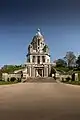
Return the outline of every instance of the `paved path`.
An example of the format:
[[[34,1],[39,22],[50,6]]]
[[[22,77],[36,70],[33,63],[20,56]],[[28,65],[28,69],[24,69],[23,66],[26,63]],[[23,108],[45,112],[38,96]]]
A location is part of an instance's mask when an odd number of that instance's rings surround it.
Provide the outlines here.
[[[18,83],[20,84],[8,85],[0,86],[0,120],[80,120],[80,87],[71,85],[67,85],[59,83]]]

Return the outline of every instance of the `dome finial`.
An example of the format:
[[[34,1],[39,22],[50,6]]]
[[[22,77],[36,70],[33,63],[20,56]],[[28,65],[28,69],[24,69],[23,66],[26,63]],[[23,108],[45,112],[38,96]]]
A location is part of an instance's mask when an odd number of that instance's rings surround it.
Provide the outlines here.
[[[41,36],[42,36],[40,31],[40,27],[39,29],[38,27],[36,35]]]
[[[40,32],[40,28],[39,29],[38,27],[37,32]]]

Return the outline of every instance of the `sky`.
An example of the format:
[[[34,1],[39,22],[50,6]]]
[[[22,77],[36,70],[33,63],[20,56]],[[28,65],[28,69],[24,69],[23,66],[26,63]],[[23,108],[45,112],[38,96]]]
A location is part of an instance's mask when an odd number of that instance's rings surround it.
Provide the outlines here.
[[[41,28],[41,32],[44,36],[45,41],[48,45],[50,49],[51,56],[51,60],[53,61],[59,58],[63,58],[65,55],[67,51],[72,51],[77,55],[79,55],[80,53],[80,1],[78,0],[0,0],[0,66],[2,66],[8,64],[24,64],[26,60],[27,48],[30,43],[31,42],[33,37],[36,33],[37,28]]]

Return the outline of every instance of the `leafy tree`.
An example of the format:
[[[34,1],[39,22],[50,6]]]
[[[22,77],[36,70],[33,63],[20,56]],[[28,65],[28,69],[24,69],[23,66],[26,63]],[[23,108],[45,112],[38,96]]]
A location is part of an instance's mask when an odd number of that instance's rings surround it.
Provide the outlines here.
[[[62,59],[58,59],[56,62],[56,67],[66,67],[67,65],[66,61]]]
[[[5,65],[1,68],[0,72],[3,73],[12,73],[16,70],[23,69],[24,67],[20,65]]]
[[[79,55],[77,60],[76,63],[79,68],[80,66],[80,55]]]
[[[63,58],[66,60],[68,68],[69,67],[73,67],[75,65],[76,57],[73,52],[69,51],[70,52],[67,52],[65,57]]]

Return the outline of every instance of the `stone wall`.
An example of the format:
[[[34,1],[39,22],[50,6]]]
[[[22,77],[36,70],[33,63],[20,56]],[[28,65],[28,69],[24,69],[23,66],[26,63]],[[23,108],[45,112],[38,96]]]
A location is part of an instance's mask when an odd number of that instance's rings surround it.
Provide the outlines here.
[[[19,79],[21,78],[21,74],[14,74],[16,73],[10,74],[6,73],[2,73],[2,80],[7,81],[8,81],[9,78],[9,80],[13,77],[15,77],[16,79],[20,78]]]

